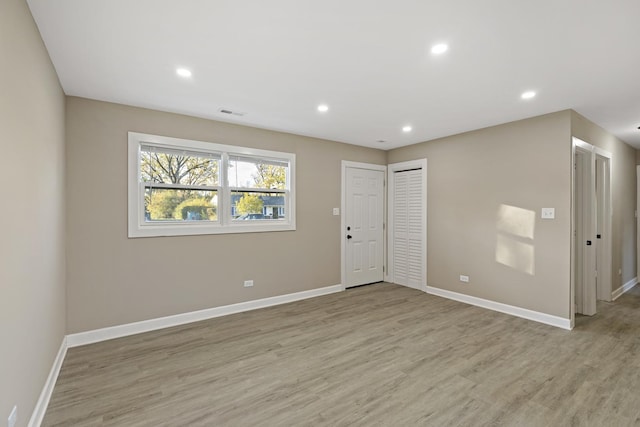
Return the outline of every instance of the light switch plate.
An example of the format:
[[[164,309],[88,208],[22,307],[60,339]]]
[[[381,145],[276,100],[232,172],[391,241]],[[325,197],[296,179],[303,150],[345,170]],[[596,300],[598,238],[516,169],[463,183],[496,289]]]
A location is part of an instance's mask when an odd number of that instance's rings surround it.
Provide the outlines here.
[[[338,216],[340,213],[340,209],[336,207],[337,208],[333,208],[333,214],[334,216]]]
[[[555,217],[555,208],[542,208],[541,213],[541,218],[544,219],[554,219]]]

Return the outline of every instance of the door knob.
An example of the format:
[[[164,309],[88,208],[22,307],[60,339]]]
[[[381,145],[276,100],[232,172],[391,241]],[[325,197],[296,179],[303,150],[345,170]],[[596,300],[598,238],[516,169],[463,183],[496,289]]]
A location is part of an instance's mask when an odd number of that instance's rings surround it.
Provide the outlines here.
[[[587,246],[593,245],[592,244],[591,240],[587,240],[586,243]]]
[[[348,238],[346,239],[350,239],[353,237],[350,235],[345,236]]]

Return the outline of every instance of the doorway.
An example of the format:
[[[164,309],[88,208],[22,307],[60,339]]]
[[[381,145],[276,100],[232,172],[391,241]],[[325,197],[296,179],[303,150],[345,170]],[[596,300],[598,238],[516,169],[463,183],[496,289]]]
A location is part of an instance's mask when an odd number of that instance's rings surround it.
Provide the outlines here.
[[[575,314],[592,315],[596,314],[596,300],[611,301],[612,292],[611,285],[611,183],[610,178],[611,154],[577,138],[573,138],[573,151],[572,238],[572,263],[571,322],[575,323]]]
[[[344,161],[342,175],[343,179],[342,224],[342,282],[345,288],[384,281],[384,182],[386,166],[373,165]]]

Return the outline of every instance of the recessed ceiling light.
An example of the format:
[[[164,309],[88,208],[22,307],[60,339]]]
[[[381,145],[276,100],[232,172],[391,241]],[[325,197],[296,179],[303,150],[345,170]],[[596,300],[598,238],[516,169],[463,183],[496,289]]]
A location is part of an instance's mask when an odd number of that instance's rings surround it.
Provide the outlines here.
[[[536,92],[534,91],[527,91],[523,93],[522,92],[521,98],[526,100],[527,99],[531,99],[535,97],[536,96]]]
[[[184,78],[188,78],[192,76],[192,72],[189,70],[185,68],[177,68],[176,70],[176,74]]]
[[[444,43],[440,43],[435,45],[431,47],[431,53],[435,55],[439,55],[445,53],[448,49],[448,45]]]
[[[408,125],[406,127],[405,125],[402,129],[403,132],[407,133],[412,131],[412,127]]]
[[[318,106],[317,109],[319,112],[327,112],[329,109],[328,105],[324,104],[322,104]]]

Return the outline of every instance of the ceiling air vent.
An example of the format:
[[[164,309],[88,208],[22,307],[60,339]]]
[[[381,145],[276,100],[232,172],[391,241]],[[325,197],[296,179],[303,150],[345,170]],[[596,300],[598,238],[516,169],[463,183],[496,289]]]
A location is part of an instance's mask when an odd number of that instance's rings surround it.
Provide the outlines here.
[[[221,113],[231,115],[240,116],[240,117],[245,115],[247,113],[245,112],[235,111],[228,109],[223,108],[219,109],[220,114]]]

